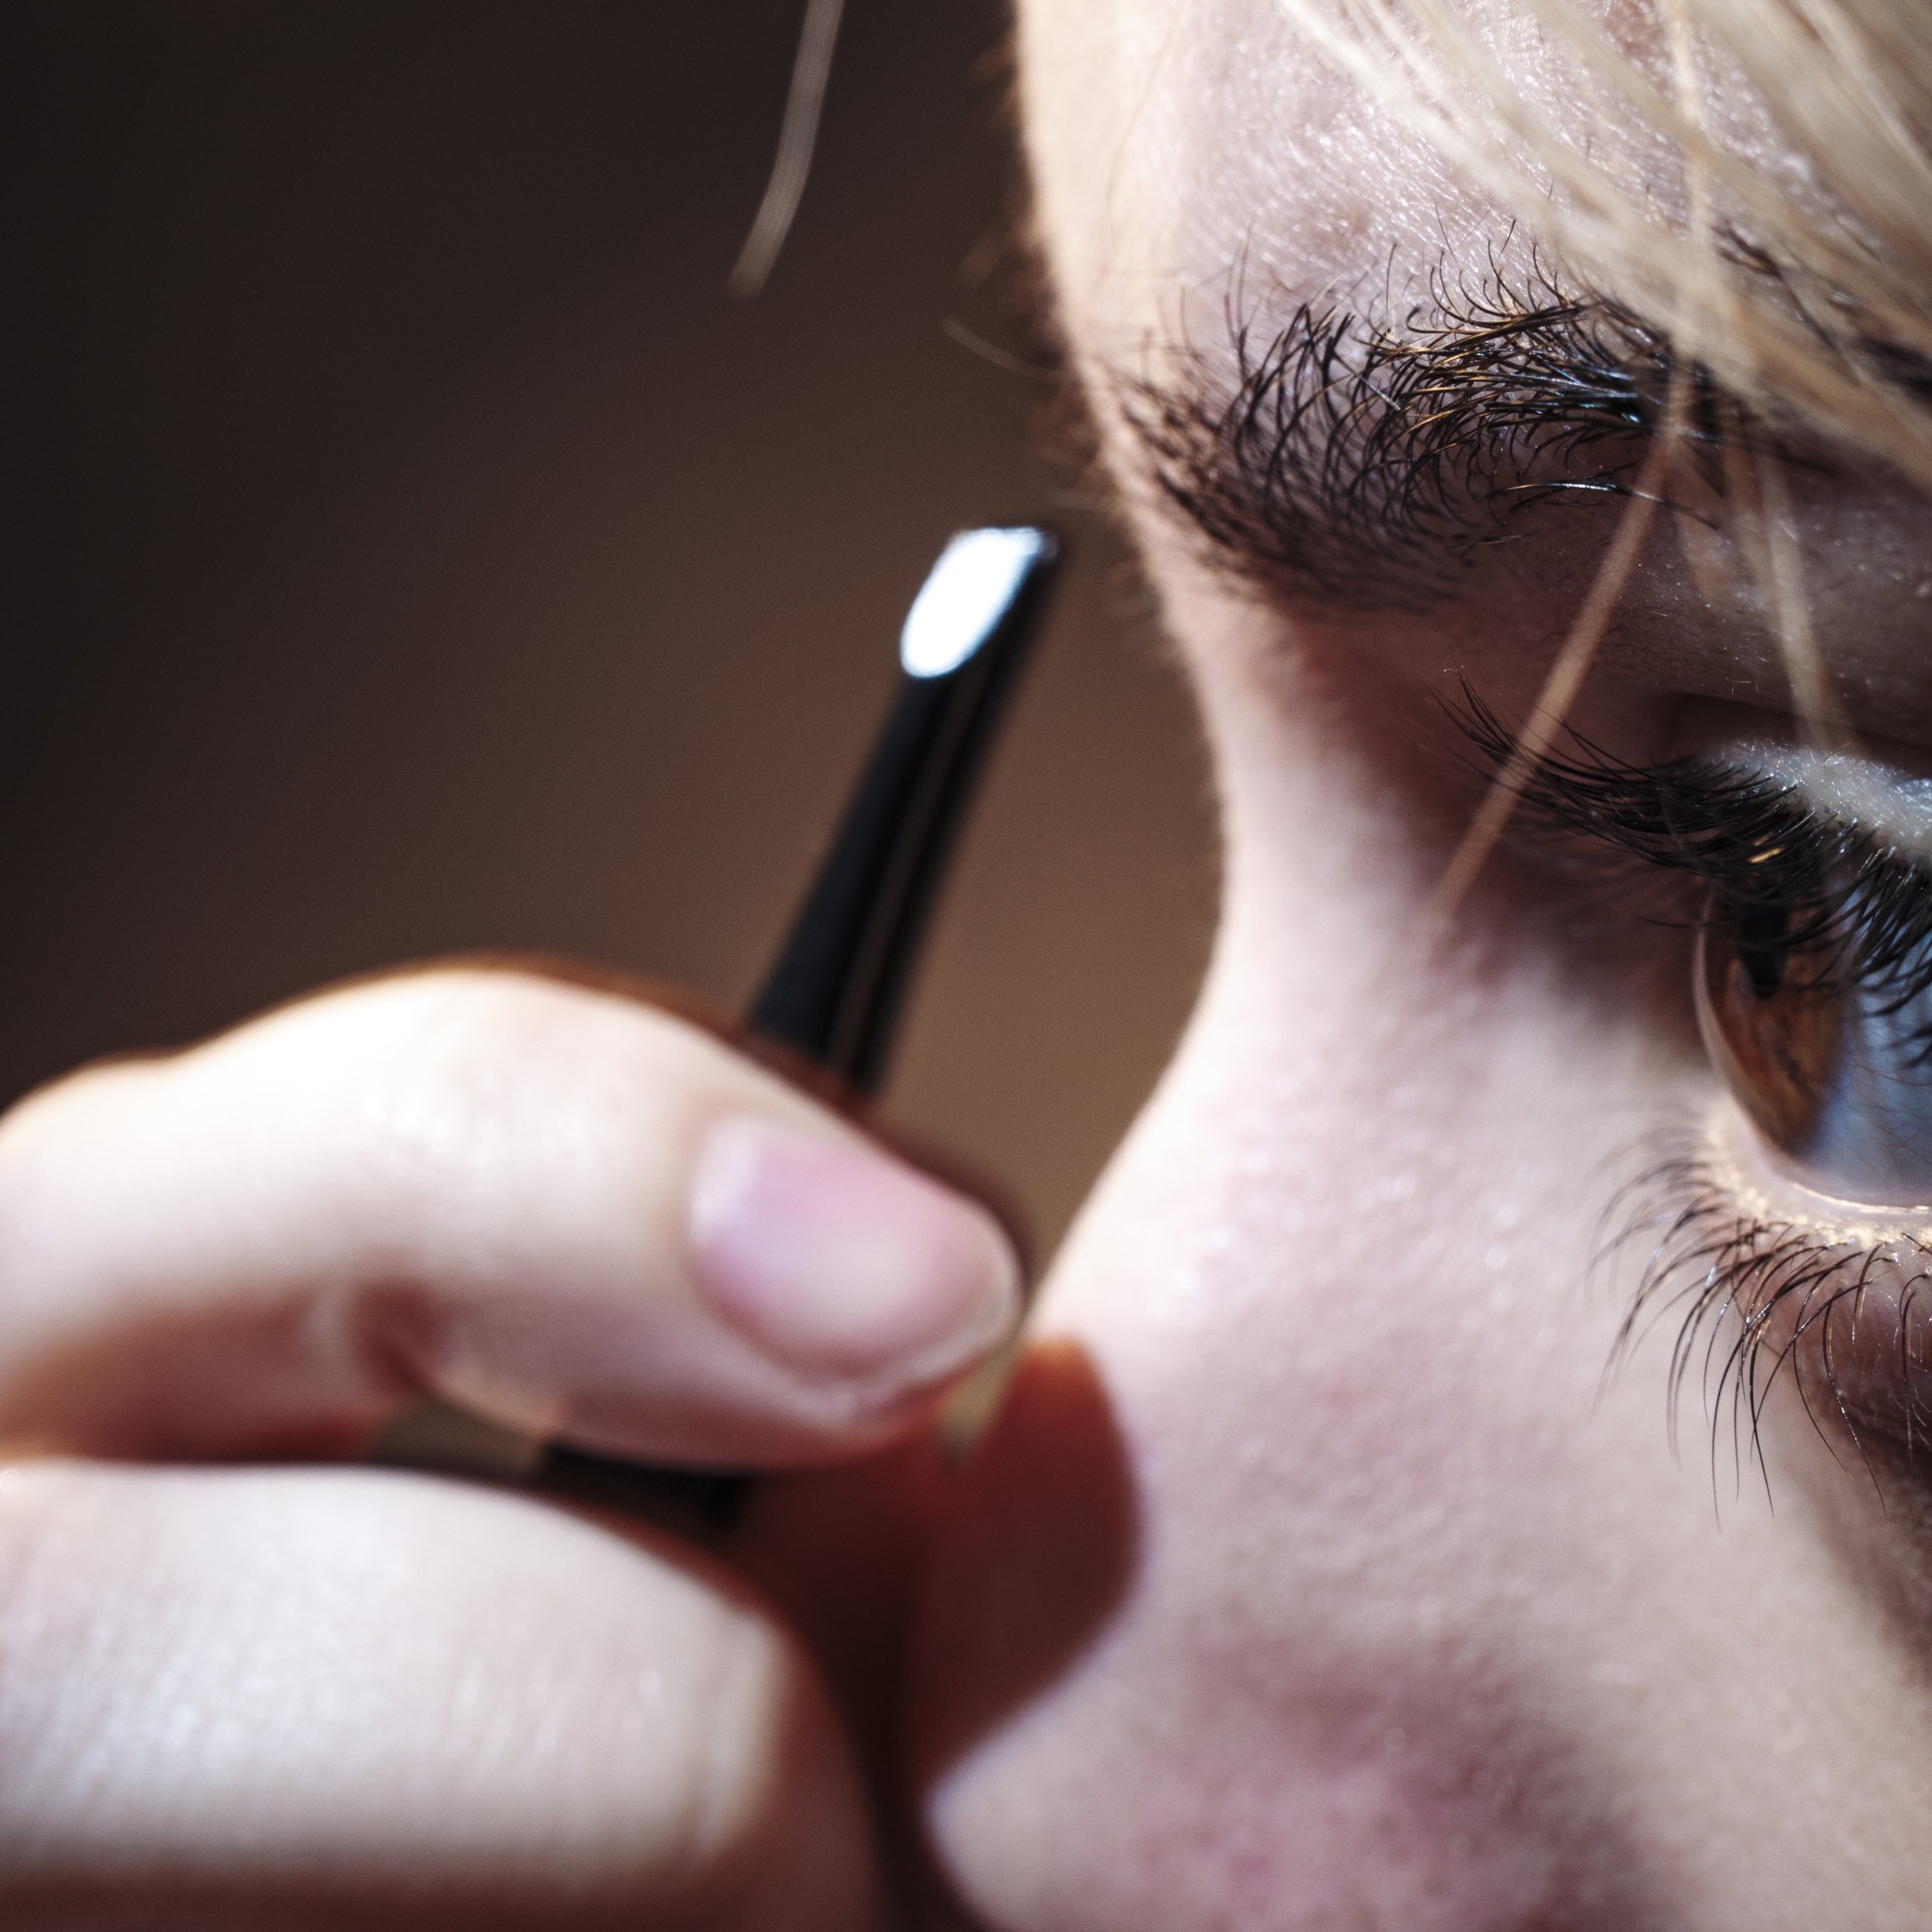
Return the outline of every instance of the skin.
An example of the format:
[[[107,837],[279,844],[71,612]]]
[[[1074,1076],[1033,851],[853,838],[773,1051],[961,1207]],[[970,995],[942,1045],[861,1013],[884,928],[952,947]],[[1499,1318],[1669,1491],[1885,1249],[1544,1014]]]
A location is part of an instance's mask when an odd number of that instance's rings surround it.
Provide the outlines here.
[[[618,1454],[714,1467],[797,1468],[850,1459],[924,1428],[946,1383],[1011,1324],[1015,1271],[990,1217],[911,1172],[848,1125],[693,1028],[619,993],[527,973],[454,968],[352,987],[293,1006],[183,1054],[88,1071],[29,1099],[0,1122],[0,1432],[14,1454],[0,1466],[0,1899],[9,1924],[808,1927],[839,1932],[877,1922],[884,1903],[857,1757],[817,1663],[771,1601],[788,1589],[795,1626],[811,1628],[819,1577],[890,1601],[893,1515],[847,1480],[745,1553],[771,1589],[634,1518],[426,1475],[345,1464],[427,1395]],[[835,1198],[855,1205],[865,1234],[824,1294],[794,1274],[776,1326],[745,1312],[743,1238],[773,1233],[794,1256]],[[804,1217],[780,1194],[730,1223],[747,1133],[788,1148],[811,1183]]]
[[[1022,46],[1040,223],[1068,333],[1202,705],[1224,798],[1227,888],[1219,949],[1186,1043],[1054,1270],[1032,1332],[1090,1387],[1080,1424],[1020,1404],[982,1462],[938,1556],[921,1647],[931,1829],[976,1922],[1035,1932],[1171,1927],[1897,1927],[1927,1922],[1932,1761],[1921,1506],[1880,1490],[1786,1389],[1762,1428],[1773,1507],[1720,1454],[1715,1493],[1693,1383],[1681,1457],[1666,1431],[1669,1323],[1600,1391],[1630,1283],[1586,1274],[1594,1229],[1643,1130],[1679,1109],[1720,1134],[1744,1186],[1794,1201],[1716,1088],[1692,1029],[1683,937],[1551,916],[1561,893],[1543,869],[1502,854],[1436,947],[1417,937],[1470,799],[1453,771],[1454,734],[1421,695],[1460,666],[1506,718],[1527,710],[1609,533],[1604,516],[1558,515],[1457,576],[1423,616],[1324,611],[1287,591],[1258,597],[1211,570],[1147,489],[1109,375],[1177,328],[1214,370],[1230,260],[1289,305],[1325,289],[1474,260],[1503,227],[1383,114],[1317,69],[1262,0],[1028,1]],[[1722,515],[1715,537],[1687,518],[1660,519],[1577,716],[1611,749],[1651,758],[1783,708],[1776,650]],[[1886,485],[1809,482],[1798,504],[1814,617],[1860,728],[1912,738],[1927,694],[1904,660],[1918,639],[1924,508]],[[1041,1468],[1081,1429],[1114,1471],[1107,1587],[1090,1592],[1063,1545],[1082,1533],[1078,1497],[1029,1532]],[[1065,1651],[1024,1681],[976,1629],[1063,1625]]]
[[[0,1900],[10,1924],[986,1927],[986,1932],[1174,1932],[1174,1928],[1890,1932],[1926,1922],[1932,1730],[1923,1478],[1875,1480],[1787,1385],[1762,1417],[1763,1472],[1707,1452],[1694,1386],[1681,1454],[1667,1429],[1668,1322],[1606,1379],[1632,1282],[1589,1263],[1605,1205],[1660,1122],[1693,1121],[1737,1194],[1823,1219],[1722,1094],[1696,1033],[1684,935],[1604,915],[1529,848],[1502,850],[1432,944],[1424,915],[1480,790],[1436,702],[1465,672],[1505,718],[1527,709],[1614,528],[1614,508],[1551,513],[1451,575],[1426,611],[1334,610],[1213,570],[1146,487],[1109,374],[1183,328],[1213,377],[1232,262],[1272,302],[1482,255],[1501,223],[1401,127],[1314,65],[1262,0],[1027,0],[1021,46],[1040,225],[1073,353],[1206,721],[1225,808],[1223,929],[1188,1036],[1041,1292],[1008,1401],[961,1478],[943,1479],[922,1444],[936,1401],[993,1337],[1011,1286],[985,1217],[961,1201],[903,1266],[955,1285],[978,1252],[990,1299],[933,1324],[881,1318],[856,1355],[827,1286],[780,1300],[791,1354],[758,1343],[709,1278],[701,1153],[728,1116],[859,1153],[856,1130],[633,998],[533,975],[454,970],[326,995],[180,1057],[77,1075],[0,1124]],[[1626,757],[1779,735],[1778,651],[1719,500],[1657,521],[1577,716]],[[542,1496],[344,1462],[424,1393],[620,1454],[782,1471],[721,1551]],[[1810,607],[1854,721],[1922,768],[1932,692],[1915,669],[1925,509],[1881,481],[1796,478]],[[1740,146],[1768,139],[1727,103]]]

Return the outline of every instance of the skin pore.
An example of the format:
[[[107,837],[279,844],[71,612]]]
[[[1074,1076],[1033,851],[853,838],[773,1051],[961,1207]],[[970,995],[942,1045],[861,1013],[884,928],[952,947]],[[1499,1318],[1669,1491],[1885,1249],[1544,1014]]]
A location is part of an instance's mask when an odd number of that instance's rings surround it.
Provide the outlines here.
[[[1230,318],[1266,340],[1303,304],[1407,305],[1525,257],[1523,236],[1460,186],[1423,144],[1312,58],[1266,0],[1029,0],[1021,12],[1025,105],[1041,226],[1064,323],[1217,755],[1226,838],[1224,922],[1208,983],[1180,1054],[1059,1260],[1034,1317],[1035,1368],[973,1472],[928,1583],[917,1686],[929,1820],[945,1869],[976,1922],[1020,1932],[1156,1932],[1164,1927],[1899,1927],[1924,1922],[1932,1772],[1923,1470],[1883,1470],[1786,1376],[1741,1435],[1693,1368],[1674,1454],[1667,1394],[1673,1319],[1619,1347],[1635,1268],[1591,1266],[1607,1208],[1666,1126],[1718,1137],[1730,1185],[1802,1223],[1805,1191],[1756,1149],[1710,1069],[1692,1019],[1690,935],[1618,911],[1520,826],[1432,949],[1416,935],[1481,782],[1443,704],[1469,685],[1506,721],[1526,715],[1620,512],[1601,498],[1533,509],[1444,571],[1432,600],[1331,599],[1208,544],[1163,491],[1118,398],[1149,365],[1223,401],[1239,381]],[[1761,721],[1787,703],[1778,644],[1721,492],[1680,473],[1572,721],[1611,756],[1647,764],[1700,746],[1734,706]],[[1790,471],[1810,612],[1854,728],[1910,746],[1932,729],[1922,660],[1924,505],[1851,465]],[[987,1630],[1064,1629],[1059,1651],[1018,1665]],[[1066,1456],[1112,1473],[1058,1500],[1043,1472]],[[1737,143],[1774,171],[1796,171],[1730,103]],[[1505,48],[1533,99],[1546,79],[1527,29]],[[1590,103],[1542,98],[1573,134]],[[1612,166],[1644,165],[1594,125]]]

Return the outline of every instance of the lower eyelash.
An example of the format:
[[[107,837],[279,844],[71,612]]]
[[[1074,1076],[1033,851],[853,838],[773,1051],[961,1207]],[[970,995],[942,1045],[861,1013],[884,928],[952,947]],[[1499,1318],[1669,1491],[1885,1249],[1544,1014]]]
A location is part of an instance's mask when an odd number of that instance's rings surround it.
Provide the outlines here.
[[[1872,1459],[1842,1371],[1880,1269],[1899,1270],[1897,1307],[1879,1317],[1897,1333],[1897,1391],[1906,1459],[1914,1463],[1932,1444],[1932,1364],[1913,1359],[1913,1312],[1932,1309],[1932,1242],[1903,1235],[1876,1241],[1832,1235],[1792,1219],[1749,1211],[1726,1183],[1702,1133],[1685,1124],[1650,1144],[1648,1163],[1607,1211],[1593,1266],[1600,1270],[1635,1250],[1643,1254],[1638,1281],[1621,1325],[1608,1371],[1614,1374],[1644,1339],[1675,1314],[1677,1324],[1666,1389],[1673,1450],[1686,1387],[1695,1379],[1705,1399],[1715,1486],[1727,1423],[1733,1464],[1740,1483],[1747,1460],[1767,1480],[1761,1429],[1766,1407],[1780,1376],[1789,1375],[1816,1427],[1832,1421],[1845,1432],[1869,1472]]]

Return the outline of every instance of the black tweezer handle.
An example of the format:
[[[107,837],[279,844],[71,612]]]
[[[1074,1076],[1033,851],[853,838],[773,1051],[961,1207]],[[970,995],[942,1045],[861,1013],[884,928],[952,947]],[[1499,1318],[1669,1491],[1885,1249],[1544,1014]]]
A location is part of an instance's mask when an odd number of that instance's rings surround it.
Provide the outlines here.
[[[904,671],[894,704],[817,874],[748,1017],[752,1032],[833,1075],[847,1091],[861,1097],[875,1093],[884,1075],[906,989],[980,768],[1039,620],[1060,551],[1051,534],[1023,528],[1006,533],[1031,550],[997,605],[986,610],[960,663],[934,675]],[[552,1444],[537,1478],[543,1488],[641,1515],[701,1539],[726,1533],[740,1515],[750,1479],[741,1475],[647,1466]]]
[[[981,764],[1038,622],[1058,551],[1053,538],[1038,532],[1038,548],[983,638],[957,668],[935,676],[903,673],[899,694],[832,844],[748,1018],[755,1034],[795,1051],[862,1097],[875,1093],[883,1077],[906,989]]]

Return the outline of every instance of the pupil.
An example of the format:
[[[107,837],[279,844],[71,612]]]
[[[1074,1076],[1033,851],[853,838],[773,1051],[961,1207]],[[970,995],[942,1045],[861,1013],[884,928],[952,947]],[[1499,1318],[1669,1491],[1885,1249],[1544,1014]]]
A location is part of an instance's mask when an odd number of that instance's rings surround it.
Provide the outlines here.
[[[1753,994],[1760,1000],[1769,999],[1779,992],[1783,984],[1789,951],[1780,943],[1789,924],[1786,909],[1775,903],[1767,902],[1747,908],[1740,921],[1734,947],[1737,959]]]

